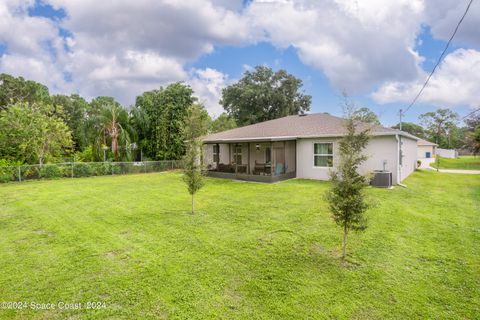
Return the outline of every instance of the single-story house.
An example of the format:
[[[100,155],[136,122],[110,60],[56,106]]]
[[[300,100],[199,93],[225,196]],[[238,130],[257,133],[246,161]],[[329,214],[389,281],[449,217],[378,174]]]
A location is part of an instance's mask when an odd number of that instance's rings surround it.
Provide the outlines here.
[[[246,126],[208,135],[204,138],[203,160],[208,169],[211,176],[254,181],[272,182],[292,178],[328,180],[330,170],[339,164],[338,154],[339,140],[346,132],[344,119],[323,113],[294,115]],[[358,128],[362,130],[369,127],[372,137],[364,153],[369,157],[360,168],[361,173],[373,172],[375,170],[386,170],[392,172],[393,183],[399,183],[415,170],[417,158],[417,137],[399,130],[358,122]]]
[[[418,152],[417,156],[419,159],[428,158],[432,158],[436,156],[436,150],[438,145],[432,142],[426,140],[420,139],[417,142],[418,150],[417,148]]]

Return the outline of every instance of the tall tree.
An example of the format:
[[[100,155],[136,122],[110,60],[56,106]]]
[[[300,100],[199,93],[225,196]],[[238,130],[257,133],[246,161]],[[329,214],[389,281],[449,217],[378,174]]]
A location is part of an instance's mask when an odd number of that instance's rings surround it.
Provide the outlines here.
[[[419,118],[422,124],[426,127],[426,131],[428,136],[432,141],[436,143],[442,148],[447,148],[451,147],[451,143],[450,143],[448,138],[451,130],[452,130],[456,127],[456,123],[458,120],[458,114],[448,109],[439,109],[434,112],[428,112],[420,115]]]
[[[480,154],[480,127],[477,127],[477,128],[475,131],[469,132],[468,136],[467,145],[468,149],[470,149],[474,155],[474,156],[478,156],[476,155]]]
[[[213,121],[211,126],[211,130],[213,133],[220,132],[232,129],[237,127],[237,125],[234,119],[226,114],[227,113],[223,113],[215,119]]]
[[[83,150],[86,146],[87,140],[84,124],[87,116],[87,112],[89,108],[87,101],[77,94],[73,94],[69,96],[63,95],[55,95],[51,97],[54,108],[58,111],[61,107],[62,112],[58,112],[59,115],[69,127],[72,133],[72,137],[74,144],[74,149],[77,151]]]
[[[402,122],[402,131],[408,132],[409,133],[417,137],[424,139],[428,139],[427,135],[423,127],[415,123],[411,122]],[[395,125],[391,127],[395,129],[400,129],[400,124]]]
[[[133,134],[133,129],[130,124],[129,119],[128,112],[120,106],[115,104],[111,104],[103,107],[97,120],[100,125],[101,130],[99,136],[105,143],[109,142],[111,146],[111,150],[116,161],[118,161],[120,157],[120,146],[122,146],[122,156],[127,159],[131,158],[130,148]]]
[[[336,224],[342,227],[343,231],[343,260],[346,256],[347,237],[350,230],[358,231],[365,230],[367,226],[364,212],[370,207],[366,200],[364,190],[368,184],[368,179],[358,173],[358,168],[368,158],[362,153],[369,141],[369,136],[368,131],[362,131],[358,132],[355,122],[351,116],[351,104],[347,104],[346,135],[339,140],[339,162],[337,166],[337,170],[331,172],[331,186],[326,196],[332,217]]]
[[[113,107],[119,109],[123,107],[114,98],[106,96],[100,96],[95,98],[88,104],[84,121],[81,129],[83,133],[85,141],[84,144],[84,148],[91,148],[93,152],[93,157],[95,161],[104,161],[104,154],[106,146],[111,144],[108,140],[108,135],[106,134],[104,122],[105,120],[105,113],[109,112],[104,110]]]
[[[184,126],[182,130],[184,140],[186,141],[186,153],[183,159],[184,163],[184,180],[187,185],[191,198],[191,211],[193,215],[195,211],[195,203],[194,196],[199,189],[203,187],[205,171],[202,161],[202,142],[201,137],[207,133],[210,125],[210,117],[204,108],[199,105],[192,105],[189,109],[184,122]]]
[[[465,120],[466,125],[466,131],[465,135],[466,135],[465,147],[471,151],[475,156],[480,153],[480,112],[478,112],[473,114]]]
[[[39,83],[19,77],[17,78],[7,74],[0,74],[0,110],[6,109],[8,105],[20,102],[24,102],[30,105],[36,102],[40,102],[48,104],[51,102],[48,89],[47,87]]]
[[[265,66],[257,66],[254,71],[246,71],[242,79],[236,83],[227,87],[222,90],[222,98],[220,102],[229,115],[235,119],[237,124],[241,126],[278,118],[285,116],[298,114],[310,110],[311,100],[311,96],[305,94],[300,91],[302,84],[301,80],[283,70],[275,72],[270,68]]]
[[[18,102],[12,105],[7,109],[0,112],[0,158],[5,158],[20,161],[26,163],[38,163],[41,165],[46,162],[54,160],[70,152],[72,145],[71,134],[67,125],[57,116],[53,114],[54,108],[50,105],[46,105],[39,103]]]
[[[151,142],[149,139],[149,135],[152,130],[151,125],[151,121],[148,115],[144,109],[136,105],[131,108],[130,113],[130,123],[133,128],[135,132],[135,139],[138,149],[140,149],[141,154],[143,154],[143,151],[148,149]],[[143,162],[143,156],[142,159]]]
[[[377,115],[372,111],[369,108],[363,107],[353,111],[352,118],[359,121],[376,125],[381,125],[381,123]]]
[[[196,100],[193,96],[193,90],[188,86],[179,82],[170,85],[166,87],[144,93],[136,99],[135,108],[142,110],[150,125],[146,130],[141,145],[145,150],[148,157],[159,160],[181,159],[185,152],[185,147],[181,132],[188,109]]]

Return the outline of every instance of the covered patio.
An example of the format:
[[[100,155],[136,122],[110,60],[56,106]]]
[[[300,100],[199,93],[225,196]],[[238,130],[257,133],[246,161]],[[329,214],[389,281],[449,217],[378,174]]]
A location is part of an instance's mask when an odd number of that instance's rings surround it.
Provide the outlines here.
[[[204,142],[203,159],[204,163],[207,167],[209,176],[250,181],[265,182],[274,182],[296,177],[296,140],[264,141],[254,141]]]

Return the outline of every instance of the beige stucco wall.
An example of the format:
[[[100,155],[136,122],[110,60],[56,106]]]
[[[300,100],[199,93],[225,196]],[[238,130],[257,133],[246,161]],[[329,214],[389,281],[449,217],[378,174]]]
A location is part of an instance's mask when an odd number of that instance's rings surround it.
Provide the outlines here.
[[[434,157],[435,155],[435,146],[417,146],[417,158],[422,159],[422,158],[426,158],[426,152],[430,152],[431,153],[431,157]]]
[[[360,168],[360,173],[365,174],[377,170],[384,170],[384,162],[386,160],[385,169],[392,172],[394,182],[398,182],[399,172],[397,165],[398,161],[398,145],[395,136],[378,136],[372,138],[364,152],[369,158],[364,162]],[[334,161],[334,168],[339,161],[338,154],[338,142],[339,138],[316,138],[314,139],[299,139],[297,142],[297,178],[325,180],[329,179],[329,171],[333,168],[328,168],[314,167],[313,158],[313,143],[334,142]],[[417,148],[415,140],[403,137],[404,158],[404,164],[400,172],[402,180],[414,171],[417,157]]]
[[[418,151],[417,141],[406,137],[401,137],[402,144],[403,158],[401,169],[400,181],[402,181],[412,173],[416,170],[418,156],[417,155]]]

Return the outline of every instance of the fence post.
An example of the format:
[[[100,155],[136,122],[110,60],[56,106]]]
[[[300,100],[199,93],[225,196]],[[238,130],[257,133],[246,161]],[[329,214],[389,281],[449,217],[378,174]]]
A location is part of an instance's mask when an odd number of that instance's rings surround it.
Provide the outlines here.
[[[115,163],[113,162],[111,162],[112,167],[111,174],[114,175],[114,167]]]
[[[175,160],[171,160],[171,167],[172,171],[174,168],[173,161]]]
[[[18,176],[19,182],[22,182],[21,175],[21,166],[18,166]]]
[[[74,178],[74,164],[72,161],[71,166],[71,178]]]

